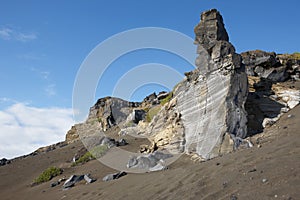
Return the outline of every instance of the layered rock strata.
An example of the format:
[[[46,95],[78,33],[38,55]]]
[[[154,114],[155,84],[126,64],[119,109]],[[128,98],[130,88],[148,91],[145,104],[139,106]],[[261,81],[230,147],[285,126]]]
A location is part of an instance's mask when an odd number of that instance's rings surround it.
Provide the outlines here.
[[[205,12],[201,14],[201,21],[195,28],[196,37],[195,42],[198,46],[196,63],[197,69],[190,73],[188,78],[178,86],[174,92],[174,96],[177,100],[176,108],[181,115],[184,129],[185,141],[185,152],[190,153],[195,153],[207,160],[208,159],[230,151],[234,148],[237,148],[242,140],[247,134],[247,115],[244,106],[248,92],[247,76],[240,55],[235,53],[235,49],[229,41],[228,35],[224,26],[222,17],[218,11],[214,9]],[[231,144],[229,140],[233,140]]]

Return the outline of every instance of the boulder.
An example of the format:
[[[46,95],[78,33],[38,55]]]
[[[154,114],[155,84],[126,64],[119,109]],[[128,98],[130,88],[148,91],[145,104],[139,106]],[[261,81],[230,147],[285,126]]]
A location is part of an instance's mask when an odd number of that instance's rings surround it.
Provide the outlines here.
[[[156,152],[152,153],[135,157],[135,156],[130,158],[128,161],[127,166],[127,168],[136,168],[151,171],[155,171],[162,170],[166,168],[164,164],[166,159],[170,158],[173,156],[170,154],[166,154],[158,151],[154,151]]]
[[[134,109],[131,114],[127,117],[126,123],[128,123],[132,122],[136,124],[138,124],[140,120],[141,121],[144,120],[146,115],[146,111],[141,109]]]
[[[68,178],[70,179],[67,179],[63,185],[63,188],[66,188],[64,189],[72,187],[76,184],[75,183],[79,182],[84,179],[84,175],[72,175]]]
[[[119,172],[111,174],[106,175],[103,179],[104,182],[113,180],[118,179],[123,176],[127,175],[127,173],[123,171],[122,171],[120,172]]]
[[[85,174],[87,175],[71,175],[65,182],[62,187],[65,189],[71,188],[72,187],[77,183],[83,180],[87,181],[85,182],[87,183],[91,183],[96,181],[96,179],[91,178],[89,174]]]
[[[11,163],[11,161],[5,158],[2,158],[0,161],[0,166],[3,166]]]

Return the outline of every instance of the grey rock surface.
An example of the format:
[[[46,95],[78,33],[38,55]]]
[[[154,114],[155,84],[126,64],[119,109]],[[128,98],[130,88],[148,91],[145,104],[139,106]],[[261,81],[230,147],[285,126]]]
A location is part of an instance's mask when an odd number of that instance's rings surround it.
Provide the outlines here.
[[[235,53],[235,49],[232,44],[228,42],[229,38],[223,23],[222,17],[218,11],[214,9],[202,13],[201,17],[201,21],[195,28],[196,37],[195,42],[198,46],[196,63],[197,69],[191,72],[189,77],[178,86],[174,92],[174,95],[177,100],[176,109],[182,116],[181,118],[183,122],[185,139],[185,152],[190,153],[195,153],[205,159],[208,159],[229,151],[232,151],[233,147],[237,147],[239,144],[235,142],[235,137],[244,138],[247,134],[247,114],[244,108],[244,105],[247,98],[248,90],[247,76],[240,55]],[[225,134],[230,135],[231,140],[236,143],[234,145],[224,142]]]
[[[104,182],[113,180],[118,179],[123,176],[127,175],[127,173],[123,171],[122,171],[120,172],[119,172],[111,174],[106,175],[103,179]]]
[[[96,179],[91,178],[89,174],[85,174],[87,175],[71,175],[65,182],[62,187],[65,189],[67,189],[74,186],[77,183],[83,180],[85,180],[87,184],[88,183],[92,183],[96,181]]]
[[[0,166],[3,166],[11,163],[11,161],[5,158],[2,158],[0,161]]]
[[[98,121],[103,130],[105,131],[114,126],[119,124],[127,119],[128,115],[132,112],[134,108],[138,107],[141,103],[133,102],[129,102],[118,98],[110,97],[106,97],[98,100],[94,106],[90,108],[89,116],[87,121]]]
[[[132,168],[145,169],[149,171],[157,171],[165,169],[164,163],[166,159],[171,158],[172,156],[171,154],[167,154],[157,151],[156,152],[148,154],[135,157],[131,157],[128,161],[127,166],[127,168]]]
[[[254,76],[268,79],[274,82],[281,82],[285,81],[290,78],[297,80],[299,79],[299,70],[296,69],[300,66],[300,61],[295,59],[291,59],[289,55],[278,55],[274,52],[267,52],[259,50],[255,50],[253,51],[249,51],[241,53],[243,61],[246,67],[246,71],[249,76]]]

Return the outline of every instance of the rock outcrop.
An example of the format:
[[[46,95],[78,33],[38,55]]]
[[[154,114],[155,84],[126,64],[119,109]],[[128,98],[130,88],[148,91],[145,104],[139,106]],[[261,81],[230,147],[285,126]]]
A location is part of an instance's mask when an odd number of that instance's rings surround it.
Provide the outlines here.
[[[262,132],[265,127],[273,124],[285,113],[292,109],[299,104],[300,100],[300,91],[294,88],[289,86],[288,82],[284,83],[275,83],[269,79],[251,76],[248,77],[249,83],[249,93],[248,98],[246,104],[246,109],[248,113],[248,137]]]
[[[291,78],[295,80],[299,80],[300,61],[299,56],[294,56],[298,54],[293,54],[289,55],[289,54],[278,55],[274,52],[267,52],[259,50],[255,50],[253,51],[249,51],[241,53],[243,61],[246,67],[246,71],[249,76],[253,76],[258,77],[265,78],[274,82],[282,82],[287,80]]]
[[[247,114],[244,107],[248,92],[247,78],[240,54],[235,53],[235,49],[229,41],[228,35],[224,26],[222,17],[217,10],[213,9],[201,14],[201,21],[195,28],[196,37],[195,42],[198,46],[196,63],[197,69],[192,72],[189,78],[178,86],[174,92],[174,96],[177,100],[176,108],[181,114],[184,128],[185,142],[185,152],[197,154],[205,159],[211,158],[227,152],[238,147],[241,141],[247,134]],[[229,140],[233,140],[231,144]]]
[[[214,9],[201,14],[201,21],[195,28],[196,37],[195,42],[198,46],[197,52],[199,55],[196,60],[196,64],[197,68],[191,72],[185,73],[186,79],[179,83],[173,91],[173,99],[162,107],[158,113],[152,120],[145,132],[155,143],[157,147],[166,149],[173,153],[185,152],[189,154],[196,154],[205,159],[209,159],[237,148],[247,134],[247,116],[244,106],[248,92],[247,78],[240,54],[235,53],[235,49],[229,41],[228,35],[224,26],[222,17],[218,11]]]
[[[76,124],[67,132],[66,137],[66,142],[71,143],[80,139],[85,139],[83,138],[89,137],[112,128],[125,122],[129,115],[133,113],[134,120],[137,121],[143,118],[145,114],[141,111],[134,112],[134,109],[138,107],[142,103],[133,102],[129,102],[118,98],[110,97],[106,97],[104,98],[100,98],[95,104],[95,105],[90,108],[89,115],[86,121],[82,123]]]
[[[290,78],[294,80],[299,80],[299,61],[292,56],[282,55],[260,51],[259,50],[246,52],[241,55],[237,54],[233,45],[229,42],[229,38],[223,22],[223,18],[215,8],[201,14],[201,21],[194,29],[197,48],[196,69],[185,73],[185,78],[170,92],[153,93],[148,96],[140,103],[126,101],[118,98],[108,97],[99,99],[91,109],[86,122],[74,125],[65,137],[68,144],[81,138],[87,148],[96,146],[100,144],[104,135],[98,134],[111,130],[121,136],[128,134],[135,136],[145,136],[151,141],[151,145],[141,145],[140,151],[149,154],[129,160],[128,165],[130,167],[137,165],[138,161],[150,157],[158,150],[166,150],[171,154],[184,153],[191,154],[206,160],[232,151],[240,147],[252,145],[243,138],[261,132],[264,127],[271,124],[284,113],[296,106],[300,99],[300,92],[276,83]],[[152,165],[148,168],[162,169],[163,165]],[[249,76],[249,86],[247,73]]]
[[[134,102],[130,102],[117,98],[109,97],[105,97],[107,98],[102,98],[98,100],[94,106],[90,108],[89,116],[88,117],[87,121],[98,121],[103,130],[105,131],[110,128],[121,123],[121,122],[125,121],[128,116],[133,110],[133,108],[139,107],[140,103]]]

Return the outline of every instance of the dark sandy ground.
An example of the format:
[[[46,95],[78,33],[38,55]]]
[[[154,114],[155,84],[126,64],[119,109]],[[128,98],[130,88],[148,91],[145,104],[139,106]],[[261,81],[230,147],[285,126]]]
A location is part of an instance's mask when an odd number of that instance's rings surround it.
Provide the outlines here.
[[[280,199],[293,200],[300,199],[300,181],[299,176],[300,168],[300,105],[282,116],[276,124],[268,128],[261,134],[252,137],[251,141],[255,144],[252,148],[240,150],[206,162],[194,162],[187,156],[182,156],[175,162],[170,165],[168,170],[141,174],[129,174],[119,179],[104,183],[102,179],[105,175],[116,171],[105,166],[95,159],[83,165],[72,167],[70,162],[76,151],[83,145],[79,142],[42,154],[14,160],[11,164],[0,167],[0,200],[8,199],[37,200],[83,199],[87,200],[98,199],[183,199],[253,199],[257,200],[264,199]],[[69,190],[62,190],[61,185],[51,188],[50,185],[51,181],[33,187],[29,186],[39,174],[50,166],[64,167],[64,173],[52,180],[57,180],[63,176],[68,177],[73,174],[85,174],[89,173],[98,180],[91,184],[79,183]]]

